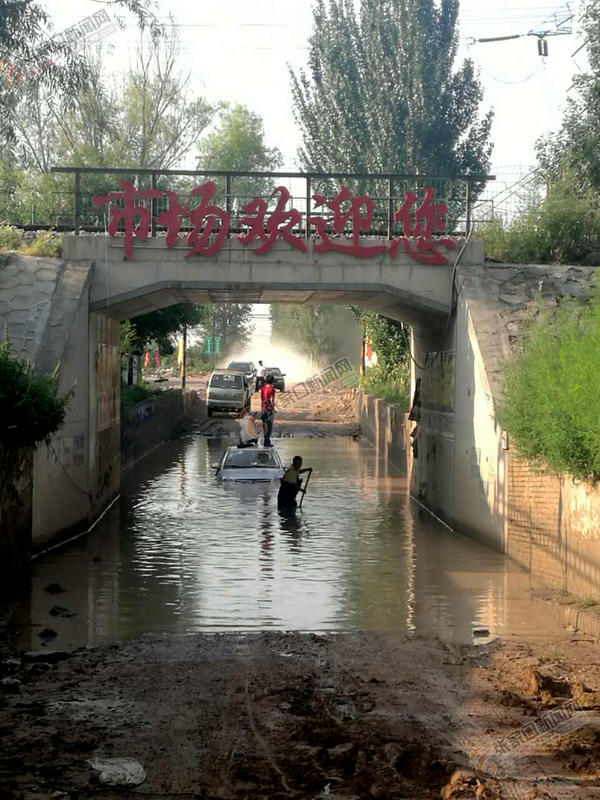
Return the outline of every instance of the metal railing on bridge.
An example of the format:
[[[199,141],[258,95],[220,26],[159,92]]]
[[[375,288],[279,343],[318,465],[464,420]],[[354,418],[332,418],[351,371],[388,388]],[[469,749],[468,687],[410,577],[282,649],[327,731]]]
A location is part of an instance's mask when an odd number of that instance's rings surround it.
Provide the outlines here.
[[[403,222],[397,215],[410,194],[414,205],[423,202],[426,187],[433,189],[434,202],[447,206],[447,214],[435,234],[466,234],[472,229],[473,203],[493,176],[474,174],[447,176],[421,174],[379,173],[257,172],[210,170],[184,170],[56,166],[52,168],[58,184],[51,207],[31,227],[50,227],[59,231],[100,232],[107,229],[108,207],[97,207],[91,199],[122,190],[119,181],[127,181],[135,187],[137,204],[146,208],[150,216],[150,231],[152,235],[165,231],[167,226],[160,222],[175,200],[185,212],[192,211],[202,200],[190,194],[195,187],[210,182],[215,186],[209,204],[223,210],[230,220],[229,235],[243,231],[250,202],[263,200],[263,212],[272,213],[279,208],[281,214],[294,209],[294,216],[286,218],[293,233],[308,238],[314,233],[314,214],[329,221],[335,215],[329,204],[338,194],[342,186],[348,187],[350,195],[356,198],[366,195],[372,200],[371,214],[366,216],[359,234],[392,238],[397,233],[402,234]],[[357,219],[349,217],[347,197],[337,215],[347,213],[349,227]],[[189,220],[179,225],[181,232],[190,231],[194,225]],[[283,192],[273,193],[277,187],[283,187]],[[143,197],[145,191],[156,196]]]

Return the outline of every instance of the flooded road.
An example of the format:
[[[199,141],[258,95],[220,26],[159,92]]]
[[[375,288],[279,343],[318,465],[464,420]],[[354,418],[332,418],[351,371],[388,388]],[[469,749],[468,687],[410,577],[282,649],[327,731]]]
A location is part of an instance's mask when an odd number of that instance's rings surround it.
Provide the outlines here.
[[[228,441],[195,436],[168,444],[134,466],[122,479],[122,496],[90,534],[35,559],[30,600],[19,609],[16,621],[22,624],[19,647],[38,650],[43,627],[59,634],[46,642],[49,647],[62,649],[137,638],[146,634],[185,634],[201,631],[276,629],[281,630],[361,630],[433,634],[455,642],[487,641],[478,628],[486,627],[491,636],[559,636],[564,630],[528,594],[529,578],[501,555],[446,529],[408,498],[405,480],[393,466],[380,463],[371,444],[342,437],[275,439],[275,443],[286,465],[297,452],[314,471],[302,511],[290,520],[277,512],[275,492],[260,485],[226,485],[215,480],[213,468]],[[56,581],[66,591],[52,596],[43,588]]]

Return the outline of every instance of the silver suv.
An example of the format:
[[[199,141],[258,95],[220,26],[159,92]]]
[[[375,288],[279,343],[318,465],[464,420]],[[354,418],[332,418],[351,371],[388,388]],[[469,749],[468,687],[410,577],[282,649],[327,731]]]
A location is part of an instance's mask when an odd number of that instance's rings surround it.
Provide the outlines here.
[[[243,410],[250,407],[251,397],[250,387],[246,378],[242,373],[225,370],[219,370],[212,373],[209,380],[207,390],[207,415],[210,417],[214,411],[233,412],[241,414]]]

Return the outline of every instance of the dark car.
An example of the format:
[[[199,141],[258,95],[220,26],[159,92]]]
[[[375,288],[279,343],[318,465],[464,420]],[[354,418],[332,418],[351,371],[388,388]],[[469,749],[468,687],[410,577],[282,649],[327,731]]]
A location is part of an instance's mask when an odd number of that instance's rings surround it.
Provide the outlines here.
[[[285,380],[284,382],[285,373],[282,373],[280,369],[276,367],[266,367],[266,375],[272,375],[274,380],[273,387],[285,393]]]
[[[247,382],[251,385],[256,381],[256,368],[253,362],[249,361],[231,361],[227,366],[227,370],[241,372],[245,375]]]

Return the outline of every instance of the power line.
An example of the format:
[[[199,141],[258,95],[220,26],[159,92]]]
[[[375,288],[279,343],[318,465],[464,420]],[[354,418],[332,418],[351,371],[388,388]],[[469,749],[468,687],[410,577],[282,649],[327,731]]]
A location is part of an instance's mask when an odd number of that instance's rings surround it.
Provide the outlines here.
[[[507,80],[498,78],[485,70],[482,70],[486,75],[497,82],[508,85],[514,85],[526,82],[536,75],[544,65],[542,61],[535,69],[535,70],[525,77],[520,79],[514,80]]]

